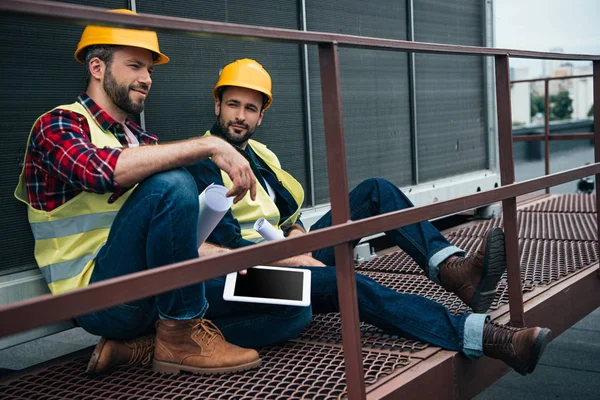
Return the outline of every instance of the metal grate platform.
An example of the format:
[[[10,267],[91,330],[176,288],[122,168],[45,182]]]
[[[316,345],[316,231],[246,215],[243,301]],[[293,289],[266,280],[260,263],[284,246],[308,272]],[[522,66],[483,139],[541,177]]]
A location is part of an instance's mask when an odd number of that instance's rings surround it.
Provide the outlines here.
[[[596,195],[588,195],[568,194],[550,198],[550,199],[523,208],[522,211],[533,212],[547,212],[556,213],[560,212],[573,213],[596,213]]]
[[[156,399],[188,400],[195,399],[329,399],[341,398],[346,389],[342,348],[305,343],[289,343],[284,346],[268,348],[260,351],[263,363],[259,369],[236,374],[215,376],[198,376],[189,374],[163,375],[153,372],[149,366],[124,369],[107,375],[91,378],[84,374],[87,359],[80,358],[66,364],[49,368],[42,373],[29,375],[0,388],[1,399],[41,399],[54,400],[71,398],[84,400],[117,399],[129,400]],[[386,352],[364,351],[363,356],[366,384],[371,384],[399,369],[409,366],[411,362],[407,356]]]
[[[517,212],[518,222],[518,237],[526,239],[576,240],[596,241],[597,237],[597,226],[596,215],[589,213],[551,213],[521,212]],[[456,236],[463,236],[482,237],[485,232],[492,227],[503,226],[503,218],[502,217],[475,224],[466,228],[460,229],[450,234]]]
[[[119,370],[107,375],[91,378],[84,374],[87,359],[79,358],[33,372],[17,379],[0,384],[0,399],[7,399],[194,399],[341,399],[346,391],[341,332],[341,323],[339,313],[316,316],[299,338],[286,344],[261,350],[263,365],[257,370],[222,376],[198,376],[187,374],[171,376],[154,373],[149,366]],[[524,292],[532,291],[538,286],[548,285],[598,261],[599,257],[595,239],[596,235],[595,200],[592,196],[570,195],[547,198],[519,211],[519,249]],[[367,385],[373,385],[386,376],[401,374],[402,370],[429,358],[439,348],[390,334],[363,322],[360,327],[362,336],[364,369]],[[357,271],[399,292],[423,295],[446,306],[453,314],[470,311],[457,297],[430,281],[414,261],[402,251],[396,251],[357,265]],[[453,231],[447,235],[449,241],[469,253],[476,250],[481,243],[483,235],[491,226],[502,226],[502,217],[491,220],[475,222]],[[498,293],[491,307],[492,311],[508,303],[507,283],[504,278],[498,285]]]
[[[363,348],[368,349],[417,352],[423,350],[429,346],[429,344],[413,340],[402,338],[396,335],[389,334],[367,323],[361,323],[360,328]],[[328,313],[330,314],[316,315],[310,325],[301,334],[299,341],[313,342],[317,342],[325,344],[342,344],[342,333],[340,313]]]

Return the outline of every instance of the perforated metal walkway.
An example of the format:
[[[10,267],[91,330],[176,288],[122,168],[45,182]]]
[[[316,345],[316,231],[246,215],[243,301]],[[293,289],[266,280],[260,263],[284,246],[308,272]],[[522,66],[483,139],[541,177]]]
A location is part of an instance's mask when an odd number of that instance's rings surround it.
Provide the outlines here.
[[[231,375],[215,376],[198,376],[183,374],[176,376],[164,376],[153,372],[149,366],[123,369],[104,376],[90,377],[84,374],[87,356],[81,356],[7,379],[0,383],[0,399],[257,399],[335,399],[344,397],[346,387],[344,374],[340,319],[338,314],[318,315],[298,339],[279,346],[261,350],[263,364],[259,369]],[[587,195],[564,195],[547,197],[519,207],[519,249],[524,292],[532,292],[537,288],[550,286],[597,262],[595,197]],[[362,324],[363,358],[367,391],[401,377],[404,372],[420,363],[424,363],[442,349],[388,334],[368,324]],[[398,291],[422,295],[444,304],[454,313],[463,313],[469,310],[459,299],[428,280],[417,265],[404,252],[396,251],[357,266],[357,270]],[[469,252],[475,250],[481,242],[483,233],[491,226],[502,226],[502,217],[491,220],[469,223],[446,233],[450,241]],[[505,309],[509,301],[505,276],[500,284],[498,293],[491,310]]]

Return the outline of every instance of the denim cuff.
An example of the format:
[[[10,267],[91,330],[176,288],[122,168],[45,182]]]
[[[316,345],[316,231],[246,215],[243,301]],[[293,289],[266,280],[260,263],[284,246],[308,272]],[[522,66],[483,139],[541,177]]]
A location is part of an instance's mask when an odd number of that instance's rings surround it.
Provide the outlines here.
[[[200,312],[195,312],[195,310],[186,310],[186,312],[180,315],[176,316],[171,316],[164,313],[158,308],[158,315],[159,319],[164,320],[168,319],[169,320],[186,320],[202,318],[205,314],[208,309],[209,305],[208,301],[204,301],[204,303]]]
[[[460,249],[455,246],[448,246],[435,253],[428,261],[429,273],[429,279],[438,284],[440,284],[439,273],[439,265],[452,255],[463,256],[467,253]]]
[[[483,332],[484,324],[489,317],[487,314],[470,314],[465,320],[464,326],[463,347],[463,353],[470,359],[480,358],[483,354]]]

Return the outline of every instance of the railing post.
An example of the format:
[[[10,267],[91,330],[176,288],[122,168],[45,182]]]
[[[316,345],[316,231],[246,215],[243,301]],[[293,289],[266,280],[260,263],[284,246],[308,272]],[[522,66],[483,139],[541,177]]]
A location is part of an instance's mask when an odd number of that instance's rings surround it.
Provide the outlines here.
[[[549,106],[549,80],[545,79],[544,83],[545,85],[544,100],[545,116],[544,140],[545,167],[545,175],[549,175],[550,171],[550,163],[549,159],[550,155],[549,148],[549,133],[550,129],[549,124],[549,113],[550,115]],[[545,189],[546,194],[550,194],[550,187]]]
[[[594,138],[595,160],[596,163],[600,162],[600,61],[593,61],[593,86],[594,128]],[[596,244],[598,247],[597,251],[600,253],[600,195],[598,192],[598,186],[600,182],[600,174],[596,174],[595,176],[597,219],[597,227],[598,235]]]
[[[512,134],[512,123],[510,93],[509,55],[495,56],[496,90],[498,122],[499,157],[501,176],[501,184],[506,185],[514,183],[515,179]],[[507,270],[509,295],[510,317],[512,326],[524,327],[524,314],[521,281],[519,249],[517,231],[516,197],[505,199],[502,203],[504,223]]]
[[[342,224],[350,220],[350,210],[348,198],[348,185],[343,127],[338,50],[337,44],[319,44],[319,56],[323,111],[326,147],[329,187],[331,202],[332,225]],[[349,399],[364,399],[366,395],[362,359],[362,347],[360,335],[356,283],[352,250],[349,242],[335,246],[336,273],[341,319],[346,378]]]

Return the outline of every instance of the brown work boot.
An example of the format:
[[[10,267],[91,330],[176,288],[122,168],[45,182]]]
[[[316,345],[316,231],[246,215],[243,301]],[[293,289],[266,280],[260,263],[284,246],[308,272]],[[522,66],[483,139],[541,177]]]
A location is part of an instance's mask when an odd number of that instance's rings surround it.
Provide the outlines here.
[[[154,334],[151,334],[127,341],[119,340],[113,340],[105,338],[101,338],[94,350],[88,364],[86,372],[92,374],[96,374],[110,372],[112,369],[124,366],[137,365],[145,365],[150,363],[154,349]]]
[[[500,325],[494,322],[486,322],[484,326],[483,337],[483,353],[489,357],[501,360],[521,375],[526,375],[533,372],[547,344],[551,338],[551,331],[546,328],[535,327],[527,328],[518,328]]]
[[[198,374],[217,374],[247,370],[259,366],[261,361],[258,354],[255,350],[242,348],[227,342],[218,328],[210,321],[206,319],[196,319],[183,321],[169,320],[159,320],[157,324],[156,345],[153,364],[153,370],[162,373],[178,373],[183,370]]]
[[[447,290],[454,293],[476,313],[482,313],[488,310],[496,296],[496,286],[506,269],[505,244],[504,233],[501,228],[495,227],[488,231],[479,249],[475,252],[466,257],[459,257],[443,262],[440,266],[439,275],[442,286]]]

